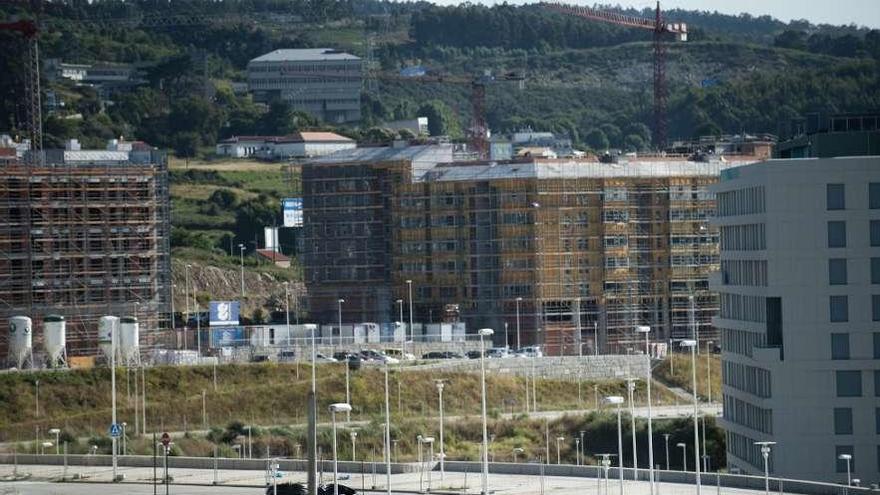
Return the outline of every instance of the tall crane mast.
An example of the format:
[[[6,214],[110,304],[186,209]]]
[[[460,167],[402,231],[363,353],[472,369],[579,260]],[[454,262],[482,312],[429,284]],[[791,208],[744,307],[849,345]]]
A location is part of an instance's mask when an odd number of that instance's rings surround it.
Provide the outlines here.
[[[651,30],[653,34],[654,65],[653,70],[654,98],[654,119],[653,140],[656,147],[662,149],[667,141],[667,104],[668,90],[666,80],[666,49],[664,38],[671,33],[677,41],[687,41],[687,25],[683,23],[669,23],[664,21],[658,0],[656,7],[654,19],[644,18],[600,10],[594,8],[556,3],[544,4],[547,8],[561,13],[623,26]]]

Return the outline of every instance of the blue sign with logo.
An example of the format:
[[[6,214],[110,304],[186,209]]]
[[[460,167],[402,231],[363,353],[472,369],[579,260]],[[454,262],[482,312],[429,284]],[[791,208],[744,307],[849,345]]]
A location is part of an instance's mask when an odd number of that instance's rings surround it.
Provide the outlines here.
[[[211,346],[215,348],[224,347],[235,347],[247,345],[245,338],[244,328],[239,326],[240,327],[229,326],[231,327],[215,328],[211,329]]]
[[[209,304],[209,326],[233,326],[239,324],[240,303],[237,301],[211,301]]]
[[[283,227],[303,227],[303,203],[302,198],[287,198],[282,200],[283,212]]]
[[[121,436],[121,425],[115,423],[110,425],[109,432],[111,437],[117,438]]]

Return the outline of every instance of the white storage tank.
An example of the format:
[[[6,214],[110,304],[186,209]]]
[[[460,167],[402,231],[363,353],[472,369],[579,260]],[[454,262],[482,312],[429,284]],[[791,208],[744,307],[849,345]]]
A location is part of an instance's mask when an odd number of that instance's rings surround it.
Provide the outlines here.
[[[119,355],[124,363],[128,365],[139,363],[139,324],[136,317],[122,317],[120,320],[119,340],[117,341],[119,348]]]
[[[67,365],[66,356],[66,322],[63,316],[59,315],[48,315],[43,318],[43,324],[44,346],[47,354],[48,364],[51,367],[58,367]]]
[[[98,344],[100,349],[105,356],[109,364],[111,360],[113,348],[114,334],[117,333],[119,326],[119,318],[115,316],[104,316],[99,319],[98,326]],[[118,344],[118,340],[116,340],[117,346]]]
[[[9,360],[11,364],[20,369],[26,366],[32,364],[32,322],[31,318],[24,316],[16,316],[9,319]]]

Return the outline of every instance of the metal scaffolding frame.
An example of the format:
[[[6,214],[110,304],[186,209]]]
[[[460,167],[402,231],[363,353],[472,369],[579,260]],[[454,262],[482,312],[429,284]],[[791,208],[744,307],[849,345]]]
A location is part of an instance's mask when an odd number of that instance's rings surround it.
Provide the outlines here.
[[[113,162],[69,163],[50,163],[44,166],[13,164],[0,169],[0,217],[5,219],[0,228],[0,319],[16,315],[30,316],[34,322],[35,345],[41,341],[42,316],[58,313],[66,318],[68,355],[97,355],[97,319],[104,315],[137,316],[140,322],[143,347],[150,345],[167,318],[170,293],[170,211],[167,164],[162,154],[156,154],[156,163],[142,164]],[[5,355],[7,336],[4,332],[0,337],[0,355]]]

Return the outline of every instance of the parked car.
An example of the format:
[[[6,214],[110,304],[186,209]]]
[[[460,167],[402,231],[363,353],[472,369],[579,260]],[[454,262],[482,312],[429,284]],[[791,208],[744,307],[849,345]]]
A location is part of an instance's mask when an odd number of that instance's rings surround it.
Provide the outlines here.
[[[479,359],[481,356],[481,352],[479,351],[468,351],[465,356],[469,359]]]
[[[444,357],[444,359],[462,359],[465,357],[461,354],[453,351],[443,351],[442,353]]]
[[[334,358],[329,356],[326,356],[320,353],[316,353],[315,355],[317,364],[318,363],[325,362],[336,362],[338,361]]]
[[[442,351],[431,351],[422,355],[422,359],[427,359],[425,360],[434,359],[444,359],[444,356]]]
[[[516,357],[522,357],[526,358],[531,357],[543,357],[543,353],[540,346],[527,346],[529,347],[524,347],[520,349],[516,352]]]
[[[294,350],[281,350],[278,355],[278,360],[281,362],[292,362],[296,360],[296,355]]]
[[[508,347],[499,347],[495,348],[491,348],[486,351],[486,357],[491,358],[506,358],[511,357]]]
[[[412,361],[416,359],[415,355],[411,353],[404,353],[402,349],[398,348],[389,348],[384,351],[385,355],[395,358],[401,361]]]

